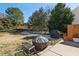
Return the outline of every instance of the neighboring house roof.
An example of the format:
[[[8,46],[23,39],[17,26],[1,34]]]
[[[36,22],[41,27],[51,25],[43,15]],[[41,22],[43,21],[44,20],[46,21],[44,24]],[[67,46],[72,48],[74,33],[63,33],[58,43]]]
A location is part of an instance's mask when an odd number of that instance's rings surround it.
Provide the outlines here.
[[[79,24],[79,7],[75,8],[73,11],[72,9],[72,13],[74,14],[74,22],[73,20],[72,24]]]

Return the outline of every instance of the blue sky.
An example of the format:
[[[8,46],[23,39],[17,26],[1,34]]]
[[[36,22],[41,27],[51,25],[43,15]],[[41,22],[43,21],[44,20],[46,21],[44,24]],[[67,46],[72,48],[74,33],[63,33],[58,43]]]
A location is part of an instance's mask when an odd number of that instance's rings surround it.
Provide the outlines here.
[[[9,7],[16,7],[22,10],[20,11],[23,11],[24,15],[24,21],[27,22],[28,21],[28,17],[31,16],[34,11],[39,9],[40,7],[47,8],[52,8],[57,4],[51,3],[0,3],[0,11],[1,13],[5,13],[5,10]],[[79,6],[79,4],[77,3],[69,3],[71,4],[66,3],[66,6],[70,7],[71,9],[72,10],[77,7]]]

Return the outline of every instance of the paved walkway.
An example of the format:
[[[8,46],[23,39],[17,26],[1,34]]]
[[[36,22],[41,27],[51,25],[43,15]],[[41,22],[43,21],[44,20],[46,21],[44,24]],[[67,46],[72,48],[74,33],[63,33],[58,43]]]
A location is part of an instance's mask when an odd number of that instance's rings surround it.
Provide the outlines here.
[[[49,46],[43,51],[39,53],[38,54],[38,55],[43,56],[79,56],[79,47],[75,47],[63,44],[60,43],[64,41],[61,41],[54,46]]]

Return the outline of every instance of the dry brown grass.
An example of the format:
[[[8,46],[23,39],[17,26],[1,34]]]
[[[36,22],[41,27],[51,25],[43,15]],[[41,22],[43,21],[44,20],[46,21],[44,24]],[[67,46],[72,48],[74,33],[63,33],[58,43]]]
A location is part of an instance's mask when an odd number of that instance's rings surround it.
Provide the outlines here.
[[[3,32],[5,33],[1,32],[0,33],[0,56],[14,56],[17,51],[18,47],[22,45],[20,44],[24,41],[25,43],[25,41],[31,43],[32,45],[32,41],[33,40],[29,39],[30,40],[22,39],[27,36],[20,35],[16,35],[9,33]],[[49,41],[49,45],[54,45],[55,43],[55,41],[51,41],[53,42]],[[21,52],[20,54],[22,55]]]
[[[7,55],[12,55],[10,56],[14,55],[14,52],[15,54],[17,47],[18,49],[18,45],[19,47],[22,42],[22,40],[21,39],[25,36],[19,35],[15,35],[8,33],[0,33],[0,53],[1,57],[2,55],[6,56]]]

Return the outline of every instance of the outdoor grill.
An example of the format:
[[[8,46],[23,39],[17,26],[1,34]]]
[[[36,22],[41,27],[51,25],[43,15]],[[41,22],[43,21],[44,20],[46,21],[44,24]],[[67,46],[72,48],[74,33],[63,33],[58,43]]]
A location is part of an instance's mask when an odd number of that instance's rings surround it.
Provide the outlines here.
[[[48,46],[48,39],[42,36],[39,36],[35,38],[32,40],[33,45],[35,45],[35,49],[38,50],[42,50]]]

